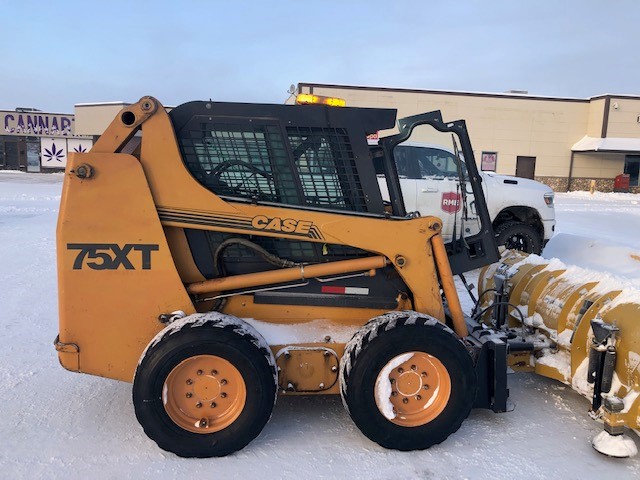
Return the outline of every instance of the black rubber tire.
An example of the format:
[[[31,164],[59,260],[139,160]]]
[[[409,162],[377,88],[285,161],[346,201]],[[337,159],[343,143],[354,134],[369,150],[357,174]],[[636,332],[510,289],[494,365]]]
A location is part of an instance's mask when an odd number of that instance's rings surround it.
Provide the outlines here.
[[[499,225],[495,228],[496,242],[499,247],[503,246],[508,249],[513,249],[523,251],[527,253],[533,253],[539,255],[542,251],[542,240],[537,230],[533,227],[524,223],[516,221],[509,221]]]
[[[404,451],[425,449],[442,442],[459,429],[463,421],[467,418],[474,403],[477,391],[477,380],[472,359],[462,343],[452,330],[431,317],[413,312],[394,312],[373,319],[361,329],[347,345],[341,364],[341,393],[345,406],[354,422],[365,436],[384,447]],[[403,427],[388,420],[378,409],[375,399],[375,384],[377,376],[387,363],[398,355],[413,351],[425,352],[439,359],[451,375],[451,396],[443,411],[433,420],[421,426]]]
[[[271,353],[256,346],[260,342],[240,327],[222,322],[211,321],[203,324],[187,324],[177,331],[170,332],[149,349],[137,369],[133,386],[133,401],[136,417],[146,433],[161,448],[182,457],[194,457],[203,458],[227,455],[241,449],[258,436],[271,416],[277,392],[276,371],[269,361]],[[212,354],[228,360],[242,375],[246,385],[246,403],[239,417],[228,427],[218,432],[207,434],[192,433],[181,428],[172,421],[165,410],[162,399],[162,388],[168,375],[174,367],[187,358],[204,354]]]

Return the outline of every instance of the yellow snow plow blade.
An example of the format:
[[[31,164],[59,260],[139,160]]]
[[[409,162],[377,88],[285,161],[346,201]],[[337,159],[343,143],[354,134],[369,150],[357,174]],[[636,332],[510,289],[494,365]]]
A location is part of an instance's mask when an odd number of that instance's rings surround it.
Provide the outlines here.
[[[640,291],[609,275],[567,266],[557,259],[551,260],[510,250],[504,254],[500,262],[484,268],[480,274],[478,290],[481,296],[477,315],[481,315],[482,322],[511,332],[533,348],[526,351],[512,352],[509,365],[516,370],[531,370],[569,385],[592,401],[592,414],[603,419],[608,435],[621,436],[625,426],[636,430],[640,428]]]

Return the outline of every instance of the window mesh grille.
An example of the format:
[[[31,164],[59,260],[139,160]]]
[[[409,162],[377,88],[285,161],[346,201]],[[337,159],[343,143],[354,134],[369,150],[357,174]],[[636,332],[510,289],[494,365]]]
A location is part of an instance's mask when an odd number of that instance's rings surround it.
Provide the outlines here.
[[[295,161],[299,174],[306,205],[335,209],[354,211],[366,211],[366,201],[358,177],[353,154],[346,129],[299,127],[287,127],[287,133]]]
[[[286,127],[289,145],[286,144],[279,125],[262,121],[221,122],[215,121],[195,122],[180,135],[179,142],[185,163],[192,175],[202,184],[217,195],[292,205],[301,205],[346,211],[367,212],[366,199],[357,172],[354,155],[349,140],[348,131],[342,128]],[[289,147],[293,155],[294,164],[290,164]]]
[[[298,196],[286,149],[279,127],[275,125],[247,125],[216,123],[201,123],[199,129],[190,130],[187,137],[180,138],[180,144],[187,167],[198,180],[217,195],[247,198],[287,204],[299,204]]]

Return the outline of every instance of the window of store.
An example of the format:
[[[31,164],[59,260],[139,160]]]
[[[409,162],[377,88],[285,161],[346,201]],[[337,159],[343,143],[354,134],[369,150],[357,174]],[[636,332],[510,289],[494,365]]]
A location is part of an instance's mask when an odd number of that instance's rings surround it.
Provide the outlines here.
[[[640,162],[640,155],[627,155],[625,158],[625,162],[624,173],[630,175],[630,186],[640,186],[639,180]]]
[[[40,140],[37,138],[31,138],[27,137],[26,144],[26,164],[28,172],[41,172],[40,163]]]

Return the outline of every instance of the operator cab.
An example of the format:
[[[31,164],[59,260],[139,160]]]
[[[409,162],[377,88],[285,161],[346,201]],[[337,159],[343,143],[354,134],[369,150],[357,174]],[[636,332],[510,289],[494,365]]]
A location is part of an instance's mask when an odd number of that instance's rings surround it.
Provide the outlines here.
[[[247,104],[218,102],[191,102],[178,106],[169,113],[186,168],[201,185],[226,201],[354,215],[363,215],[403,222],[415,216],[417,198],[403,199],[400,178],[393,158],[414,153],[407,141],[414,133],[430,127],[448,136],[455,135],[465,155],[460,157],[474,162],[464,122],[456,122],[444,125],[438,111],[400,120],[400,134],[382,139],[376,147],[369,147],[366,135],[395,127],[397,111],[392,109],[344,107],[344,100],[313,95],[301,95],[296,105]],[[488,214],[483,200],[484,215],[477,215],[483,228],[466,235],[456,235],[449,243],[448,249],[453,272],[459,273],[492,263],[498,259]],[[261,237],[251,240],[269,253],[301,263],[314,263],[362,256],[364,252],[344,246]],[[214,278],[222,274],[215,260],[217,247],[228,239],[226,234],[189,229],[186,235],[198,268],[205,278]],[[252,262],[262,260],[243,250],[226,250],[223,269],[228,275],[260,270]],[[460,198],[449,198],[461,215],[469,210],[460,206],[462,199],[481,195],[476,169],[464,168],[460,160],[458,177],[471,179],[469,192],[459,192]],[[384,175],[385,191],[377,174]],[[406,168],[416,168],[407,160]],[[458,187],[467,183],[458,181]]]

